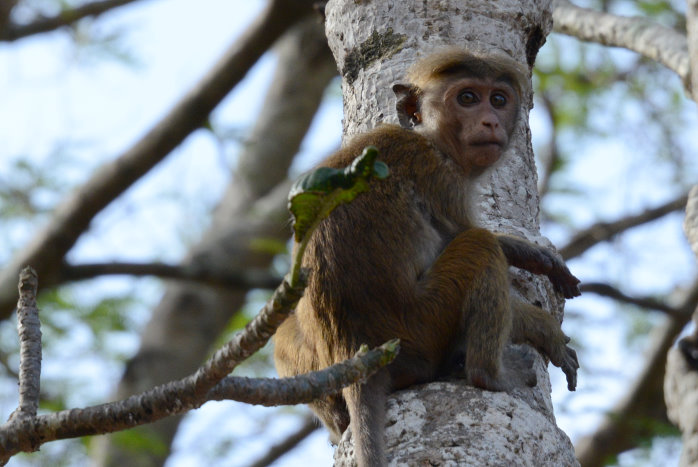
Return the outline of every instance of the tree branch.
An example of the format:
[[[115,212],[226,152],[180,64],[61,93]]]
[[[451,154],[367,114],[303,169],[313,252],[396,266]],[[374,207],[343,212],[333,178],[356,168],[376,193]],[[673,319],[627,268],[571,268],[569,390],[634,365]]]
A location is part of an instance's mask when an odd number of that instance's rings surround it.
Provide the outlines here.
[[[649,209],[639,214],[626,217],[611,223],[601,222],[597,223],[586,229],[576,234],[567,245],[559,249],[559,252],[565,260],[581,255],[589,249],[599,243],[610,240],[614,236],[631,228],[657,219],[667,214],[684,208],[687,201],[687,194],[683,194],[678,198],[655,208]]]
[[[18,329],[20,344],[19,393],[19,407],[10,417],[10,423],[22,418],[35,417],[38,409],[40,392],[40,379],[42,354],[40,325],[36,300],[36,295],[38,287],[38,278],[36,272],[31,267],[26,267],[21,271],[19,281],[19,291],[20,297],[17,305]]]
[[[17,5],[18,0],[5,0],[2,2],[0,2],[0,37],[4,36],[8,28],[11,27],[10,16],[13,9]]]
[[[693,310],[698,306],[698,282],[696,280],[686,298],[678,309],[679,313],[677,317],[670,317],[664,325],[655,330],[652,340],[653,344],[647,353],[646,364],[639,377],[625,397],[608,414],[594,433],[581,439],[574,448],[581,465],[587,467],[605,466],[605,461],[653,436],[654,432],[648,422],[668,423],[663,393],[664,373],[667,353],[678,335],[689,321]]]
[[[685,81],[686,85],[694,99],[698,99],[698,78],[693,78],[698,76],[698,0],[687,0],[686,19],[688,48],[690,61],[690,72],[689,79]]]
[[[70,437],[111,432],[155,421],[166,416],[198,407],[204,402],[207,393],[242,361],[263,346],[275,331],[278,326],[293,309],[303,292],[304,283],[293,289],[285,279],[257,316],[191,376],[156,387],[139,395],[132,396],[124,400],[81,410],[74,409],[40,417],[23,417],[10,421],[0,429],[0,463],[5,462],[14,452],[35,450],[42,442]],[[20,362],[22,368],[26,363]]]
[[[132,3],[139,0],[105,0],[101,1],[96,1],[84,4],[78,7],[62,10],[57,16],[39,18],[27,24],[20,24],[8,23],[8,25],[3,31],[1,28],[0,41],[12,41],[32,35],[52,31],[62,27],[71,25],[81,19],[88,17],[96,17],[108,11],[118,7]]]
[[[623,303],[635,305],[644,308],[663,312],[669,316],[676,318],[683,318],[682,310],[678,310],[651,297],[631,297],[625,294],[618,289],[608,284],[600,283],[585,283],[580,285],[580,291],[584,293],[593,293],[610,298]]]
[[[278,62],[260,114],[241,152],[229,187],[213,214],[211,225],[197,244],[193,244],[182,263],[223,270],[233,265],[242,270],[267,267],[273,256],[267,251],[254,247],[255,238],[272,238],[284,243],[288,238],[288,169],[317,111],[328,83],[337,72],[337,66],[327,46],[323,25],[311,16],[290,30],[275,48]],[[228,290],[199,287],[183,282],[170,283],[162,300],[154,310],[150,321],[142,334],[141,349],[128,363],[129,372],[121,379],[116,392],[122,398],[164,382],[179,378],[195,370],[210,351],[211,344],[237,311],[241,309],[247,297],[246,291],[232,289]],[[96,462],[100,465],[114,464],[133,465],[143,461],[138,453],[124,451],[117,440],[106,437]],[[164,445],[170,445],[179,421],[179,417],[173,417],[148,429]],[[162,452],[156,462],[165,462],[166,453]]]
[[[0,275],[0,319],[7,317],[16,298],[14,282],[21,267],[28,264],[33,266],[42,278],[42,286],[50,286],[58,283],[62,259],[86,229],[94,216],[159,162],[189,134],[203,125],[209,114],[246,73],[262,54],[293,24],[312,11],[310,0],[271,0],[266,10],[230,48],[206,76],[195,85],[175,107],[140,140],[114,161],[105,165],[56,210],[50,224],[6,266]]]
[[[250,467],[266,467],[290,451],[311,434],[320,428],[318,421],[313,416],[307,416],[304,421],[302,426],[283,441],[272,446],[264,456],[250,465]]]
[[[247,290],[255,288],[274,289],[282,278],[263,269],[253,269],[242,271],[230,270],[216,270],[216,266],[206,267],[198,263],[190,263],[179,265],[172,265],[161,263],[115,263],[102,263],[71,265],[65,265],[61,273],[62,279],[66,281],[76,281],[94,278],[99,276],[108,275],[153,276],[163,279],[172,279],[202,283],[207,285],[234,289]]]
[[[234,400],[250,404],[269,406],[306,404],[332,393],[336,393],[348,385],[366,378],[372,374],[379,368],[389,363],[397,354],[397,339],[386,343],[370,351],[366,348],[361,350],[352,358],[340,363],[335,364],[325,369],[289,378],[262,378],[228,377],[221,380],[206,396],[206,400]]]
[[[651,22],[643,18],[637,17],[632,18],[619,16],[578,7],[567,0],[554,0],[554,9],[553,13],[554,31],[572,36],[585,41],[595,42],[604,45],[625,48],[636,52],[652,60],[660,63],[678,74],[687,89],[690,93],[690,75],[689,52],[686,37],[671,29]]]
[[[232,340],[201,368],[195,374],[181,380],[163,385],[124,400],[82,409],[67,410],[24,420],[27,423],[6,424],[0,428],[0,464],[18,452],[32,450],[47,441],[114,432],[153,422],[168,416],[182,413],[199,407],[208,400],[223,400],[232,399],[250,403],[270,406],[306,403],[339,391],[344,387],[366,378],[393,360],[397,354],[397,342],[392,341],[372,350],[361,349],[353,358],[322,370],[291,378],[280,379],[228,377],[215,383],[222,367],[234,367],[238,361],[225,361],[228,355],[245,354],[247,350],[239,343],[255,336],[242,337]],[[274,331],[288,312],[287,304],[296,300],[295,293],[282,284],[284,295],[291,291],[292,297],[283,297],[283,301],[290,299],[288,303],[273,305],[261,312],[242,334],[246,334],[253,327],[261,325],[263,332]]]

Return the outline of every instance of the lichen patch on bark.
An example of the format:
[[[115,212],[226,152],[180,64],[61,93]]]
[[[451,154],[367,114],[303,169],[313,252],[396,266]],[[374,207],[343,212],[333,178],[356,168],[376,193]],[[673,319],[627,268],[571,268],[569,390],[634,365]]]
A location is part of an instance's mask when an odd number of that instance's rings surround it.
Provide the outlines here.
[[[394,33],[393,28],[388,28],[385,33],[379,33],[375,30],[366,41],[362,42],[359,46],[348,53],[345,59],[342,75],[350,85],[356,80],[360,71],[377,61],[391,56],[400,51],[406,39],[406,35]]]

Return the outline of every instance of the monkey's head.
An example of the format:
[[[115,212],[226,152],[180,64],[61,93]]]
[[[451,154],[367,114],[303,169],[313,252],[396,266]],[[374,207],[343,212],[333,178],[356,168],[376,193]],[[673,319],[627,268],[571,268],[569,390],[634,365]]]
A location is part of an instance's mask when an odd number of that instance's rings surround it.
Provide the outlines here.
[[[500,55],[488,56],[479,56],[462,49],[450,48],[430,55],[415,64],[408,73],[409,84],[395,84],[393,89],[397,97],[397,113],[402,126],[413,128],[431,140],[441,152],[452,159],[468,173],[479,171],[496,163],[507,146],[517,120],[522,92],[527,88],[528,77],[525,68],[509,57]]]

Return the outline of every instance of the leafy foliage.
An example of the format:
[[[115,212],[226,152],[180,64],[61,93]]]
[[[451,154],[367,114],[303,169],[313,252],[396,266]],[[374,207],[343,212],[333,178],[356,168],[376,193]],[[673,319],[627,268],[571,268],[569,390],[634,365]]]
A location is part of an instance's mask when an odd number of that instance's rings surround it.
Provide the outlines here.
[[[310,172],[299,178],[293,185],[289,194],[289,207],[294,219],[293,224],[295,240],[300,242],[317,223],[326,217],[339,204],[351,201],[360,193],[368,190],[371,178],[385,179],[388,175],[388,168],[382,161],[377,161],[378,151],[375,147],[370,146],[364,149],[363,153],[355,158],[351,165],[343,169],[321,167]]]

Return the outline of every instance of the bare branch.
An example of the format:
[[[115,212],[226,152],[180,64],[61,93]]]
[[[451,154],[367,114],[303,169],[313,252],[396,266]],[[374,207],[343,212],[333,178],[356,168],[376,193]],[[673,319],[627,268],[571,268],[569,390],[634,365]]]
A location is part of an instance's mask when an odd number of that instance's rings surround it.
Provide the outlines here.
[[[694,79],[692,78],[698,76],[698,0],[687,0],[686,19],[688,48],[690,61],[690,72],[689,79],[685,80],[686,86],[695,100],[698,99],[698,78]]]
[[[10,16],[11,12],[16,5],[19,0],[5,0],[2,2],[0,2],[0,37],[4,36],[8,27],[11,25],[10,20]]]
[[[582,439],[577,443],[576,454],[583,466],[604,466],[607,459],[635,446],[654,435],[652,428],[648,429],[648,421],[657,421],[668,424],[667,409],[664,399],[665,369],[667,365],[667,353],[680,333],[696,311],[698,304],[698,280],[696,280],[681,305],[677,307],[664,325],[655,330],[652,348],[647,352],[646,365],[636,382],[627,394],[605,418],[593,434]],[[694,203],[688,203],[686,224],[691,224],[695,218]],[[687,236],[691,237],[692,228],[686,226]]]
[[[654,344],[647,354],[646,364],[639,377],[625,396],[608,414],[593,434],[579,440],[574,449],[581,465],[590,467],[606,465],[607,460],[624,451],[632,448],[654,435],[647,422],[651,420],[657,420],[668,424],[663,396],[662,385],[667,352],[687,321],[670,319],[665,324],[656,330],[653,340]]]
[[[213,215],[212,223],[199,242],[192,246],[182,263],[223,270],[233,265],[242,270],[269,266],[272,257],[268,250],[253,247],[257,238],[271,238],[284,243],[289,237],[287,201],[290,185],[287,181],[288,169],[319,106],[328,83],[337,72],[337,66],[327,46],[323,25],[316,18],[310,17],[293,27],[274,49],[278,55],[278,62],[260,115],[241,153],[229,187]],[[125,374],[116,391],[122,398],[151,386],[175,379],[194,371],[209,352],[211,344],[236,312],[240,310],[246,299],[246,291],[232,289],[225,291],[178,282],[171,283],[143,333],[141,350],[130,360],[129,367],[142,376],[134,379]],[[124,452],[117,443],[106,437],[97,462],[106,464],[118,457],[123,465],[137,464],[140,460],[139,454]],[[151,428],[163,445],[170,445],[179,419],[172,418]],[[162,453],[157,462],[164,462],[167,453]],[[186,341],[186,351],[181,343]]]
[[[55,30],[61,27],[68,26],[86,17],[96,17],[108,11],[118,7],[132,3],[139,0],[104,0],[87,3],[75,8],[62,10],[57,16],[39,18],[27,24],[10,24],[3,31],[0,27],[0,41],[12,41],[32,35]]]
[[[238,333],[224,346],[220,349],[193,375],[194,393],[197,398],[204,396],[210,389],[234,369],[237,365],[262,348],[275,332],[278,327],[295,307],[302,295],[305,287],[305,278],[301,278],[301,283],[294,288],[285,279],[259,313],[251,322],[246,325],[244,331]]]
[[[54,285],[58,282],[61,265],[64,256],[88,227],[94,216],[159,162],[189,134],[203,125],[208,115],[227,94],[245,75],[250,68],[281,34],[306,15],[312,12],[312,0],[271,0],[266,10],[230,48],[206,76],[190,90],[174,108],[140,140],[114,161],[105,165],[56,210],[50,224],[6,266],[0,275],[0,319],[8,316],[16,296],[14,281],[22,265],[32,264],[42,278],[42,287]]]
[[[227,289],[235,289],[248,290],[254,288],[274,289],[283,278],[261,269],[253,269],[242,271],[230,270],[216,270],[216,266],[208,267],[198,263],[190,263],[179,265],[172,265],[161,263],[115,263],[102,263],[71,265],[65,265],[61,274],[64,281],[75,281],[89,279],[105,275],[155,276],[162,279],[172,279],[197,282],[212,286],[223,287]]]
[[[651,420],[668,423],[663,392],[664,376],[667,352],[690,319],[692,312],[698,305],[698,280],[695,281],[683,302],[677,309],[682,311],[676,316],[668,318],[667,322],[654,331],[651,348],[646,352],[646,364],[639,377],[623,399],[608,414],[594,433],[580,440],[575,447],[576,454],[581,464],[588,467],[605,465],[606,460],[626,450],[634,447],[654,434],[647,422]]]
[[[311,416],[307,416],[304,421],[301,427],[281,442],[272,446],[264,456],[249,466],[251,467],[266,467],[290,451],[311,434],[320,428],[320,426],[315,418]]]
[[[608,284],[600,283],[585,283],[580,286],[580,290],[584,293],[592,293],[611,298],[620,302],[635,305],[644,308],[663,312],[668,315],[676,318],[683,317],[682,311],[674,308],[651,297],[631,297],[625,294],[618,289]]]
[[[211,390],[207,396],[207,400],[226,400],[230,399],[247,403],[267,406],[292,405],[311,402],[329,394],[335,393],[352,383],[365,379],[381,367],[392,361],[396,354],[395,346],[397,341],[391,341],[371,351],[361,350],[352,358],[322,370],[298,376],[286,378],[258,378],[228,377],[224,379]]]
[[[278,326],[293,309],[302,294],[304,285],[294,289],[284,280],[257,316],[192,375],[154,388],[141,394],[116,402],[81,410],[76,409],[59,412],[48,416],[18,418],[15,423],[9,423],[0,428],[0,464],[19,451],[32,451],[45,441],[116,431],[155,421],[168,416],[198,407],[206,400],[205,395],[244,359],[261,348],[266,343]]]
[[[19,281],[19,291],[20,297],[17,305],[18,329],[20,344],[19,393],[19,407],[10,417],[11,424],[16,418],[36,417],[39,402],[41,363],[42,356],[40,324],[36,302],[36,295],[38,287],[38,278],[36,272],[30,267],[26,267],[21,271]]]
[[[369,376],[392,361],[397,354],[396,340],[370,351],[362,350],[353,358],[322,370],[293,378],[275,379],[255,379],[232,377],[226,378],[209,391],[201,392],[212,380],[204,375],[212,366],[202,367],[196,374],[178,381],[169,383],[120,401],[82,409],[74,409],[28,419],[28,423],[0,426],[0,463],[6,460],[17,452],[30,450],[36,442],[40,444],[50,441],[89,435],[109,433],[153,422],[168,416],[179,414],[198,407],[208,400],[224,400],[231,396],[244,402],[274,405],[305,403],[338,391],[345,387]]]
[[[686,207],[686,214],[683,225],[685,235],[689,243],[694,254],[698,257],[698,185],[694,185],[689,191],[687,204]]]
[[[687,193],[678,198],[655,208],[649,209],[637,215],[632,215],[610,223],[600,222],[591,226],[587,229],[576,234],[570,242],[565,246],[559,249],[559,252],[565,260],[581,255],[589,249],[599,243],[610,240],[615,236],[631,228],[657,219],[667,214],[684,208],[687,201]]]
[[[660,63],[678,74],[683,81],[686,89],[690,91],[690,72],[688,47],[686,37],[671,29],[651,22],[643,18],[637,17],[624,17],[578,7],[567,0],[554,0],[554,9],[553,13],[554,31],[573,36],[585,41],[595,42],[604,45],[625,48],[636,52],[652,60]]]

